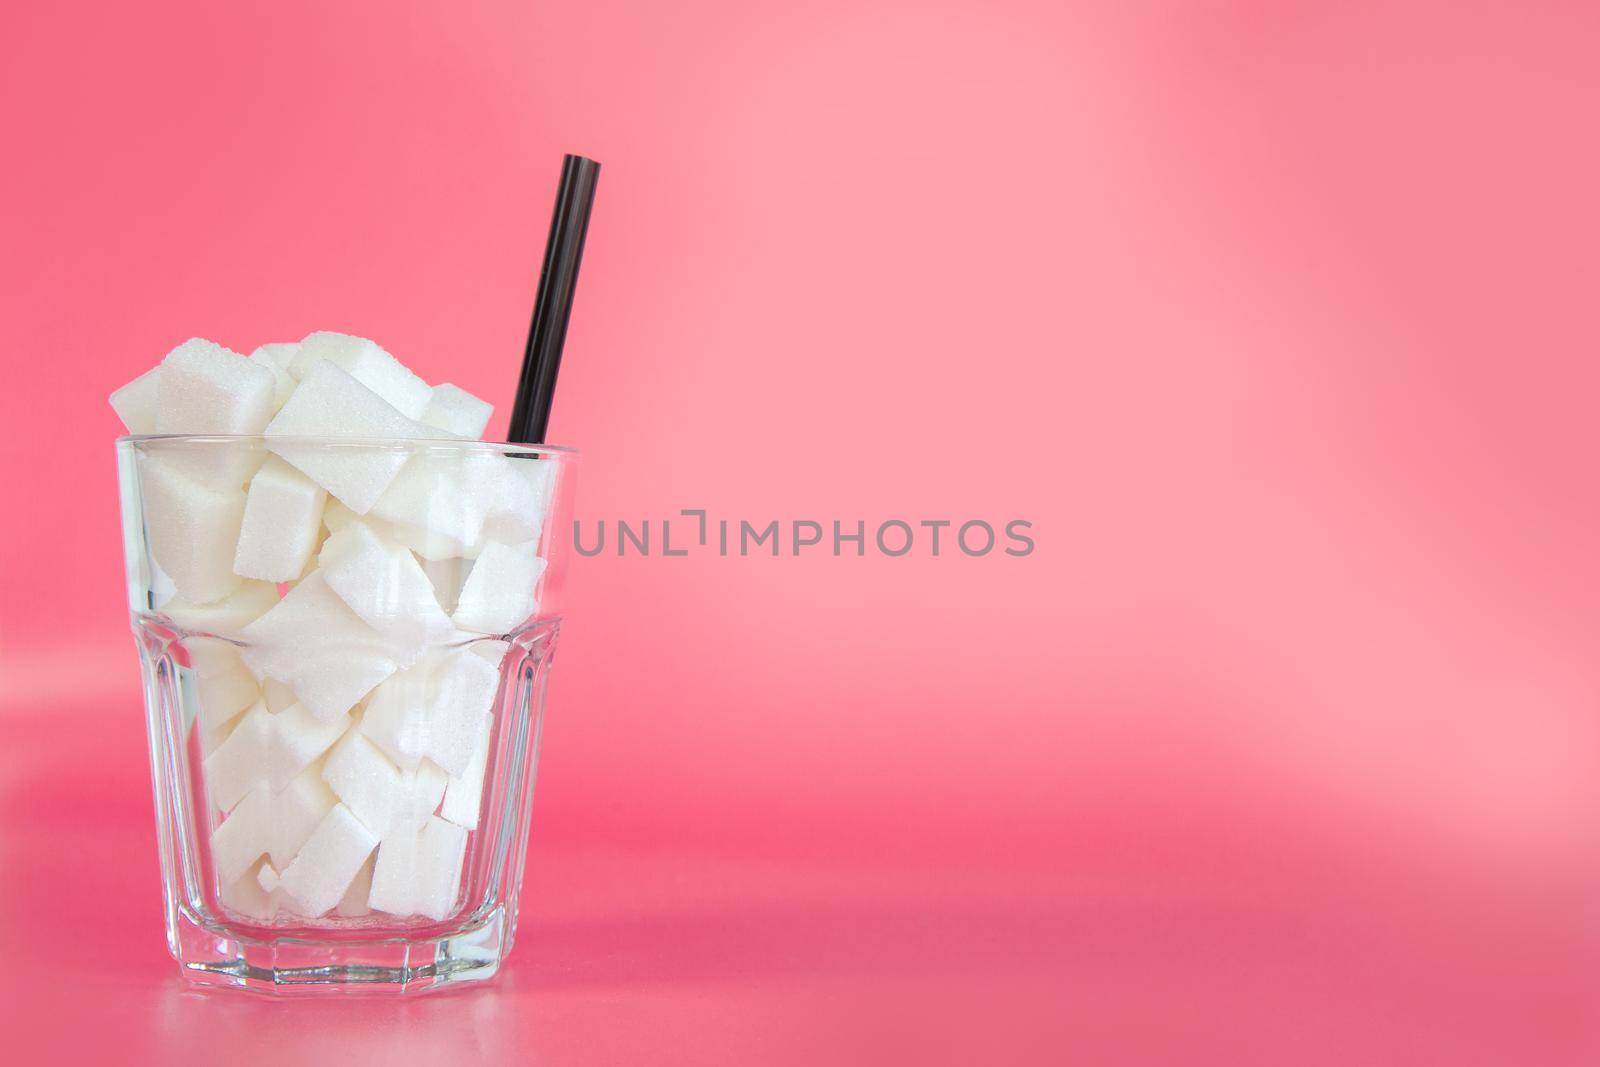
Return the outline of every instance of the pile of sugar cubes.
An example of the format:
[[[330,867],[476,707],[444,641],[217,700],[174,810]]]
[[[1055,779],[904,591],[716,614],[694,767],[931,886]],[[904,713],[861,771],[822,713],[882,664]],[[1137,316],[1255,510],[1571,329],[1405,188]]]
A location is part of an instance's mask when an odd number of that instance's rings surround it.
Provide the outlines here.
[[[156,611],[181,632],[189,660],[185,675],[209,803],[222,818],[211,836],[210,851],[224,905],[247,918],[358,916],[374,912],[442,920],[455,909],[469,834],[477,825],[507,635],[538,613],[539,538],[553,490],[554,464],[485,450],[433,446],[482,436],[492,406],[451,384],[431,387],[375,343],[354,336],[318,331],[298,343],[264,345],[247,357],[200,338],[181,343],[156,367],[111,395],[111,404],[133,434],[262,435],[265,445],[148,447],[138,460]]]

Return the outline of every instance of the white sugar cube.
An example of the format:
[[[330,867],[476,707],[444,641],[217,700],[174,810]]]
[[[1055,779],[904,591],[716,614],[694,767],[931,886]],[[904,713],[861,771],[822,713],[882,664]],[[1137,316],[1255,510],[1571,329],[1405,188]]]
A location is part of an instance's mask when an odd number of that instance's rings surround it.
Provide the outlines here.
[[[369,904],[374,909],[398,916],[407,916],[414,912],[414,888],[417,848],[419,833],[414,831],[390,835],[378,848],[372,882],[369,892]]]
[[[204,760],[203,767],[206,784],[213,802],[218,809],[225,811],[233,809],[248,793],[268,785],[268,749],[270,741],[272,715],[262,703],[252,708],[219,746]]]
[[[352,523],[361,523],[388,543],[398,545],[393,528],[390,524],[373,514],[357,515],[335,498],[330,496],[324,509],[323,524],[328,536],[337,533]],[[326,545],[326,536],[321,544]]]
[[[242,877],[267,849],[270,829],[270,798],[266,789],[262,788],[249,792],[212,833],[211,846],[212,860],[220,884],[226,886]]]
[[[326,360],[339,367],[410,419],[419,419],[428,407],[432,391],[426,383],[378,345],[367,339],[326,331],[312,333],[302,341],[292,359],[289,370],[303,380],[318,360]]]
[[[270,457],[251,479],[233,564],[234,571],[241,576],[275,582],[297,580],[305,570],[321,531],[322,509],[327,497],[326,490],[277,457]]]
[[[278,888],[280,880],[280,874],[269,861],[263,861],[256,867],[256,879],[257,883],[263,891],[270,894]]]
[[[444,534],[435,528],[389,523],[386,537],[396,545],[411,551],[421,561],[435,561],[475,554],[475,547],[465,547],[455,537]]]
[[[372,910],[368,902],[374,871],[376,853],[367,859],[335,909],[336,914],[342,917],[356,917],[369,914]]]
[[[241,666],[238,645],[232,640],[244,626],[271,608],[278,601],[276,585],[247,580],[230,596],[210,604],[194,605],[176,598],[167,602],[162,609],[175,627],[188,632],[180,641],[188,656],[190,668],[203,678],[229,672]]]
[[[414,668],[391,677],[372,694],[359,729],[399,765],[412,767],[425,757],[452,775],[465,773],[487,727],[488,716],[499,687],[499,671],[480,656],[464,649],[433,655]]]
[[[242,715],[208,728],[204,722],[195,721],[194,728],[199,739],[202,758],[209,758],[232,734],[238,723],[242,720]]]
[[[537,611],[537,586],[546,564],[545,560],[536,556],[534,544],[507,545],[491,542],[485,546],[475,563],[461,591],[452,620],[459,629],[485,634],[503,634],[511,632]]]
[[[226,671],[208,676],[196,675],[194,682],[195,699],[198,707],[198,717],[206,730],[213,732],[259,701],[260,693],[256,680],[249,670],[235,656],[235,665]]]
[[[160,369],[158,365],[110,394],[110,403],[130,434],[145,435],[156,433],[156,419],[158,388]]]
[[[336,498],[330,497],[323,510],[323,524],[328,533],[335,533],[350,523],[363,521],[378,530],[377,520],[371,516],[358,516]]]
[[[460,593],[472,565],[472,560],[456,557],[433,560],[419,556],[419,564],[433,586],[434,596],[441,609],[448,613],[453,612],[457,605]]]
[[[291,683],[301,704],[314,715],[325,720],[338,717],[344,709],[350,707],[397,668],[397,663],[383,652],[363,649],[349,649],[344,654],[328,653],[304,658],[296,671]]]
[[[312,917],[323,915],[339,902],[378,843],[377,837],[343,804],[338,804],[319,823],[294,860],[283,873],[280,882],[283,889]]]
[[[491,709],[499,688],[500,674],[497,668],[469,650],[457,650],[444,655],[430,677],[428,710],[429,716],[427,757],[450,774],[459,775],[465,773],[488,728]]]
[[[369,697],[359,728],[362,733],[379,747],[398,766],[405,769],[416,768],[429,749],[428,687],[431,658],[416,666],[397,673],[380,684]]]
[[[157,432],[175,434],[257,434],[267,425],[275,382],[270,370],[222,346],[196,337],[174,348],[162,361],[157,398]]]
[[[509,649],[510,645],[509,641],[480,639],[472,642],[470,646],[470,651],[498,669],[501,665]]]
[[[241,665],[242,629],[278,604],[277,584],[246,579],[232,595],[208,604],[194,604],[175,597],[161,608],[176,628],[189,633],[180,642],[188,654],[189,666],[202,678],[236,670]]]
[[[410,552],[387,544],[364,523],[353,521],[328,537],[318,556],[320,571],[328,585],[360,619],[384,637],[399,656],[415,659],[426,645],[445,641],[455,630],[434,597],[431,583]]]
[[[461,875],[467,840],[467,830],[433,816],[416,832],[395,835],[385,840],[379,850],[369,899],[373,908],[398,916],[420,913],[434,920],[443,920],[451,913],[459,896]]]
[[[380,835],[389,828],[401,784],[402,771],[358,730],[352,730],[343,737],[330,754],[323,768],[324,779],[345,804]]]
[[[338,798],[322,779],[320,767],[312,766],[301,772],[283,790],[272,797],[271,822],[267,848],[273,864],[280,871],[289,865],[319,823],[338,802]]]
[[[507,544],[530,543],[536,548],[547,514],[552,506],[559,464],[550,459],[508,458],[494,453],[491,458],[499,462],[499,473],[493,483],[495,495],[481,529],[482,541]]]
[[[270,582],[244,580],[229,596],[207,603],[198,603],[176,598],[163,605],[162,611],[178,626],[193,633],[233,636],[276,605],[279,600],[276,585]]]
[[[402,770],[359,731],[350,731],[335,747],[323,768],[323,777],[338,796],[380,839],[400,829],[413,828],[436,809],[447,787],[447,777],[439,768],[423,762],[414,770]]]
[[[412,439],[441,437],[443,432],[414,421],[334,364],[322,359],[311,365],[295,391],[266,427],[268,436],[304,436]],[[410,457],[407,448],[340,447],[336,444],[269,441],[267,446],[335,496],[357,514],[366,514]]]
[[[267,344],[259,347],[247,357],[252,362],[269,370],[273,375],[275,384],[272,408],[274,414],[292,393],[298,382],[288,371],[288,362],[297,346],[293,344]],[[281,352],[282,349],[290,349],[288,353]]]
[[[423,827],[418,837],[413,903],[414,910],[436,921],[445,919],[451,912],[459,895],[460,881],[467,839],[467,830],[434,816]]]
[[[432,454],[420,451],[400,472],[371,509],[371,513],[391,524],[391,536],[400,544],[429,559],[460,557],[480,542],[485,519],[496,500],[496,481],[505,473],[494,465],[504,461],[495,453]]]
[[[377,633],[359,619],[327,585],[318,571],[299,582],[275,607],[243,630],[247,646],[241,653],[248,667],[259,677],[270,677],[291,684],[301,704],[316,717],[325,721],[338,718],[399,667]]]
[[[201,678],[226,673],[242,665],[237,646],[227,639],[198,636],[189,636],[181,639],[181,645],[188,652],[189,666]]]
[[[269,678],[261,685],[262,697],[269,710],[274,714],[280,713],[297,702],[292,687],[283,682]]]
[[[391,829],[414,828],[436,812],[448,788],[448,775],[436,765],[425,760],[415,770],[402,772],[403,791],[390,823]]]
[[[211,490],[188,478],[164,458],[145,456],[138,465],[145,504],[144,516],[151,555],[175,585],[177,598],[200,605],[226,598],[238,588],[241,580],[231,568],[246,498],[239,489]]]
[[[299,350],[299,342],[276,342],[261,345],[251,353],[250,357],[285,372],[290,372],[295,357]],[[291,376],[293,380],[298,381],[298,376]]]
[[[481,438],[493,412],[492,405],[450,383],[443,383],[433,388],[429,404],[420,417],[420,421],[459,436],[475,439]]]
[[[485,725],[470,762],[461,775],[450,777],[439,812],[442,818],[470,830],[476,828],[479,816],[492,730],[492,717]]]
[[[248,918],[263,922],[270,922],[280,910],[281,894],[263,889],[264,882],[275,880],[276,872],[268,873],[269,866],[263,861],[232,881],[224,883],[219,896],[225,907]]]
[[[268,752],[268,776],[274,793],[287,788],[292,780],[333,745],[353,723],[347,713],[327,721],[320,720],[298,703],[270,717],[271,727]]]
[[[201,339],[191,339],[171,351],[162,362],[157,391],[156,432],[166,434],[191,434],[248,435],[261,433],[272,416],[276,383],[271,370],[221,346]],[[258,448],[240,447],[224,449],[180,449],[170,452],[170,461],[189,477],[211,488],[228,489],[241,486],[264,457]]]

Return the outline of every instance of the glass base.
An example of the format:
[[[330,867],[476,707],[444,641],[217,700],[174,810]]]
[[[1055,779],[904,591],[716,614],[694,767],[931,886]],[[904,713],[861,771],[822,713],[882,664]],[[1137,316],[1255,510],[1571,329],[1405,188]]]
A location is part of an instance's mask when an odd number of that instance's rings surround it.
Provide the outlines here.
[[[433,938],[312,940],[290,937],[257,939],[233,930],[211,929],[179,911],[173,918],[171,944],[184,980],[198,986],[238,989],[271,996],[364,995],[385,996],[412,995],[487,980],[495,975],[511,944],[511,923],[502,906],[471,926]]]

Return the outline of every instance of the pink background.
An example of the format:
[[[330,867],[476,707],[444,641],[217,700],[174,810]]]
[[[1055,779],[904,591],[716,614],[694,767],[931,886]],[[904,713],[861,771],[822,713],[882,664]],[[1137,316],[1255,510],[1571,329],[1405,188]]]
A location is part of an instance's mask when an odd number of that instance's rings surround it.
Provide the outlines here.
[[[0,1014],[14,1049],[179,1061],[213,1047],[280,1064],[332,1053],[528,1062],[904,1062],[907,1058],[1109,1064],[1593,1063],[1600,1052],[1594,913],[1600,787],[1597,340],[1599,22],[1586,5],[835,3],[279,3],[9,4],[0,13],[0,325],[8,512],[0,529]],[[605,162],[551,437],[584,449],[579,514],[640,519],[699,505],[729,517],[1032,519],[1033,557],[576,559],[536,805],[523,940],[495,988],[422,1002],[281,1005],[183,992],[164,949],[135,659],[122,608],[108,392],[196,333],[242,349],[328,327],[374,336],[430,380],[451,380],[496,402],[503,433],[561,152]]]

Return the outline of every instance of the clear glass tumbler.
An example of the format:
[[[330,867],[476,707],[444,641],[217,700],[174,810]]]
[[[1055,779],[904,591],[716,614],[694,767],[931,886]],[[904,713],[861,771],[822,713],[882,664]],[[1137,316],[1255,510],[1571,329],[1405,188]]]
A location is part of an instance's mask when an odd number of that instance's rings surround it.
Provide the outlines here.
[[[169,948],[188,981],[271,993],[412,992],[492,977],[513,945],[546,685],[558,633],[575,453],[565,449],[452,440],[388,441],[334,438],[146,436],[117,441],[129,608],[142,665]]]

